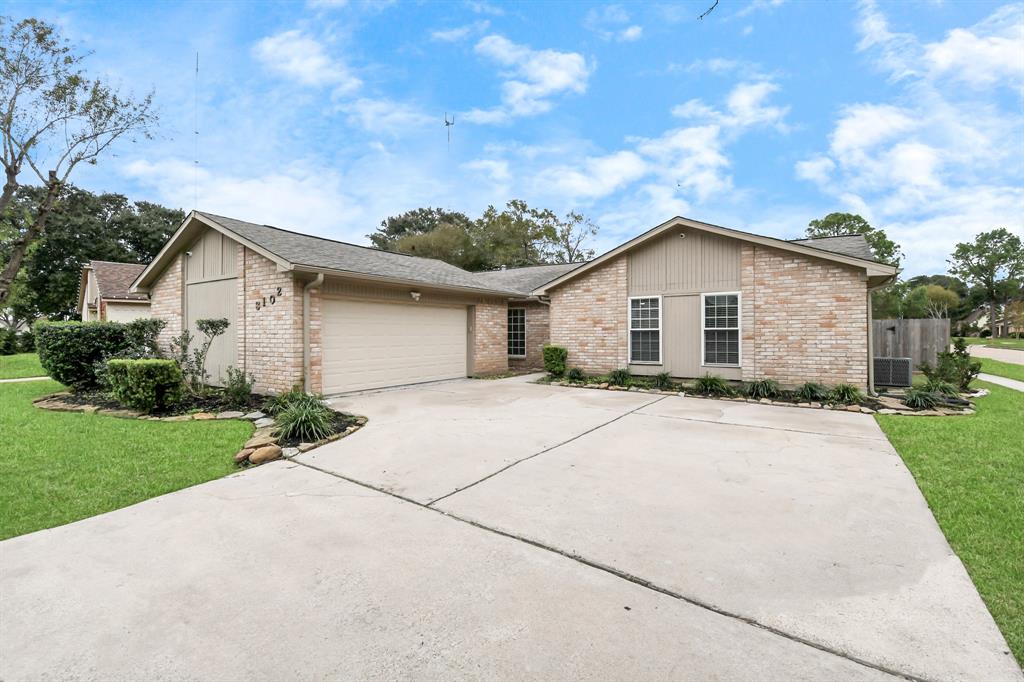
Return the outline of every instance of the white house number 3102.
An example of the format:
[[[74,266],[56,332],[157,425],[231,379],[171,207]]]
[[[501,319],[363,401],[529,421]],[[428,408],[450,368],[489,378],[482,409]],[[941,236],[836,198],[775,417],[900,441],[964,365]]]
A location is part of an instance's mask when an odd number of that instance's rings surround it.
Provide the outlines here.
[[[262,299],[255,302],[255,307],[257,311],[270,305],[274,305],[278,299],[282,294],[282,287],[277,287],[274,294],[272,294],[268,297],[263,297]]]

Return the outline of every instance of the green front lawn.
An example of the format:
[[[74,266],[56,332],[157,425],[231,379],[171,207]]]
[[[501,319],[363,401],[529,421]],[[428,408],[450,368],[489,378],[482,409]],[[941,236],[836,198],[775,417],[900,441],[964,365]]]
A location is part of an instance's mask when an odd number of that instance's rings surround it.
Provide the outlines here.
[[[40,365],[38,355],[34,353],[22,353],[12,355],[0,356],[0,379],[6,379],[45,376],[47,374]]]
[[[1024,365],[1015,364],[986,358],[978,358],[982,364],[982,372],[1002,377],[1013,379],[1020,381],[1024,381]]]
[[[126,506],[159,495],[224,476],[236,470],[231,457],[252,434],[252,424],[240,421],[164,422],[124,419],[94,414],[54,412],[33,407],[31,399],[62,389],[54,380],[0,385],[0,433],[4,434],[3,454],[0,458],[0,539],[56,526]]]
[[[989,338],[965,337],[966,342],[970,345],[983,345],[998,348],[1006,348],[1024,350],[1024,339],[1008,338]]]
[[[916,417],[877,415],[876,419],[913,474],[933,513],[951,545],[963,562],[1018,661],[1024,663],[1024,527],[1024,440],[1021,436],[1021,417],[1024,413],[1024,392],[984,383],[991,395],[977,399],[978,411],[976,415],[951,417]]]

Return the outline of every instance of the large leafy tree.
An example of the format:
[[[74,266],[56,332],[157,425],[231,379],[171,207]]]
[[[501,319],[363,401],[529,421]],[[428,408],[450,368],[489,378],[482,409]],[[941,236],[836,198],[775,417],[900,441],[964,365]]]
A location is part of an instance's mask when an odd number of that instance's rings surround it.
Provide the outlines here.
[[[502,266],[516,267],[552,263],[581,262],[592,257],[594,252],[585,245],[597,233],[598,227],[582,214],[571,212],[561,219],[551,210],[532,208],[523,200],[510,200],[502,210],[489,206],[478,219],[472,220],[463,213],[436,208],[420,208],[387,218],[369,238],[379,248],[426,257],[437,258],[471,271],[487,270]]]
[[[996,335],[996,321],[998,308],[1020,290],[1024,271],[1024,247],[1020,238],[1003,227],[980,233],[973,242],[958,242],[949,260],[950,273],[981,289],[989,308],[989,319],[992,335]]]
[[[922,284],[912,289],[909,293],[904,317],[923,318],[934,318],[938,319],[951,317],[950,312],[956,310],[960,303],[960,297],[953,291],[936,284]]]
[[[29,321],[39,317],[66,319],[75,316],[81,267],[90,260],[145,263],[151,260],[184,218],[184,212],[147,202],[131,202],[124,196],[110,193],[96,194],[65,184],[53,207],[45,236],[34,241],[28,250],[4,307],[12,320]],[[8,251],[29,228],[30,211],[47,189],[32,186],[19,188],[12,202],[13,210],[0,220],[0,233],[6,237],[0,245],[0,259],[6,258]]]
[[[822,218],[810,221],[806,230],[806,237],[811,238],[859,234],[863,235],[871,248],[877,260],[889,264],[898,265],[902,258],[900,246],[890,239],[883,230],[875,228],[862,217],[856,214],[835,212],[829,214]]]
[[[81,164],[95,164],[117,140],[138,135],[147,136],[156,119],[151,95],[139,100],[121,94],[99,79],[90,79],[80,67],[86,55],[73,49],[51,24],[35,19],[16,20],[0,16],[0,148],[0,160],[4,173],[4,183],[0,199],[0,218],[11,212],[25,173],[44,188],[31,204],[20,204],[23,228],[7,249],[0,273],[0,305],[4,304],[23,263],[36,241],[45,236],[52,211],[71,173]]]

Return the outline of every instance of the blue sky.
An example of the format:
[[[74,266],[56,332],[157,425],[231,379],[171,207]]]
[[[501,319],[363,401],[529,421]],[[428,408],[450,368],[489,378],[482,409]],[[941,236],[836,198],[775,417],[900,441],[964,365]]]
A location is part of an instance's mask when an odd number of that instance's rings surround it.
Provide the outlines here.
[[[474,214],[517,197],[539,207],[585,212],[602,228],[594,246],[602,251],[677,214],[784,238],[800,237],[809,220],[835,210],[859,212],[904,246],[906,275],[944,271],[953,244],[1000,225],[1024,235],[1024,5],[995,2],[796,2],[781,0],[723,0],[704,21],[696,18],[712,1],[634,4],[457,2],[426,3],[311,0],[305,3],[22,3],[7,6],[14,16],[36,16],[58,23],[71,41],[91,51],[89,69],[138,94],[154,89],[162,120],[156,139],[118,146],[115,155],[76,177],[80,186],[193,208],[194,59],[200,52],[198,208],[360,243],[384,217],[420,206],[439,206]],[[442,123],[445,112],[456,117],[450,149]]]

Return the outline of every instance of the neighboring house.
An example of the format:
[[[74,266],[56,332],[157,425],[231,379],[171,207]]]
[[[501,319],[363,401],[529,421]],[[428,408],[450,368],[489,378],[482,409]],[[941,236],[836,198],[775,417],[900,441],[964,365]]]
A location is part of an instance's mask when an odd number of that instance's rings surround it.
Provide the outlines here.
[[[256,391],[284,392],[296,384],[326,395],[542,366],[541,347],[550,340],[568,347],[570,364],[596,373],[627,365],[637,373],[669,372],[682,378],[712,371],[731,378],[773,376],[786,383],[849,381],[863,387],[868,384],[868,291],[892,280],[897,269],[873,261],[862,237],[786,242],[677,218],[586,264],[554,265],[471,273],[441,261],[383,251],[194,211],[136,280],[131,291],[149,294],[153,315],[169,321],[160,338],[164,344],[203,317],[226,317],[232,326],[212,347],[207,366],[215,379],[231,364],[254,376]]]
[[[150,307],[148,297],[144,294],[130,292],[129,289],[134,280],[144,271],[146,265],[92,260],[82,270],[79,288],[79,299],[78,306],[82,321],[94,321],[98,320],[127,322],[138,318],[149,317]]]
[[[675,377],[695,377],[710,373],[734,380],[772,378],[789,387],[811,380],[833,385],[844,381],[862,388],[871,386],[870,291],[892,283],[898,268],[877,262],[862,235],[785,241],[676,217],[533,291],[533,295],[550,300],[550,340],[568,348],[569,364],[595,374],[626,366],[635,374],[651,375],[665,371]]]

